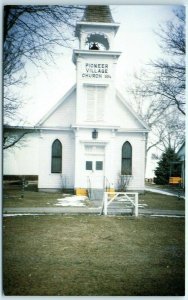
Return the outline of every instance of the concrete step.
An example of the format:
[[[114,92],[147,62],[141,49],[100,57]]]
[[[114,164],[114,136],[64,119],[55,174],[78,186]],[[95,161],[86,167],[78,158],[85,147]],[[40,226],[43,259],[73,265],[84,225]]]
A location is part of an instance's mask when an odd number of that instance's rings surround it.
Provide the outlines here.
[[[108,207],[111,208],[123,208],[121,209],[128,208],[132,208],[135,206],[129,201],[125,201],[113,200],[109,205]]]
[[[102,202],[104,192],[103,189],[90,189],[89,192],[89,198],[91,201],[94,200],[101,200]]]
[[[107,213],[109,214],[107,215],[133,215],[133,209],[128,209],[127,207],[127,209],[111,208],[108,207]]]
[[[108,215],[133,215],[134,211],[134,205],[129,201],[119,201],[120,199],[116,200],[114,200],[109,204],[107,209]]]

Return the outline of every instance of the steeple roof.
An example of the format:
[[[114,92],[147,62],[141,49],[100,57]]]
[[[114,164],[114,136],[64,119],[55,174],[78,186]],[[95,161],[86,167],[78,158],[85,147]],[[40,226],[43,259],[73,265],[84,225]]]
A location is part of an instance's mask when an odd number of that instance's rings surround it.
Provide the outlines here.
[[[82,20],[84,22],[95,22],[110,23],[114,23],[114,21],[112,17],[110,9],[108,5],[90,5],[86,6],[84,14]]]

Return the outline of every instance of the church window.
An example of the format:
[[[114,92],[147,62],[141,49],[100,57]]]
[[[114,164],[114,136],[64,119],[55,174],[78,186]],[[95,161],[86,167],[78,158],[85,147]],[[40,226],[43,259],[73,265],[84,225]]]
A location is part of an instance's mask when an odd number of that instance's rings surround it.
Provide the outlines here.
[[[122,163],[121,174],[124,175],[132,175],[132,147],[130,143],[129,142],[125,142],[123,145],[122,150]]]
[[[88,121],[103,121],[104,119],[105,100],[105,87],[93,86],[89,86],[91,87],[87,87],[87,107],[86,105],[87,113],[86,111]]]
[[[62,146],[61,142],[57,139],[53,142],[52,147],[52,151],[51,168],[51,173],[61,173],[62,171]]]
[[[96,161],[96,170],[103,170],[103,162],[101,161]]]
[[[86,170],[92,170],[92,161],[86,161]]]

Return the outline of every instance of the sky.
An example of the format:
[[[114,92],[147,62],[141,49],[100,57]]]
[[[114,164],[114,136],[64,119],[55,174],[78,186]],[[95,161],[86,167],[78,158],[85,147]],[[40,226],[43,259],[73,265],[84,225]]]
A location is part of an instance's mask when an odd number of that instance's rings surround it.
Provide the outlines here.
[[[165,24],[165,22],[173,17],[173,12],[174,6],[170,5],[114,5],[110,6],[115,22],[120,23],[120,27],[115,37],[114,50],[121,51],[122,53],[118,61],[116,68],[116,86],[124,95],[127,101],[129,101],[126,90],[128,85],[132,82],[134,73],[140,70],[152,59],[156,59],[162,55],[159,45],[159,39],[154,32],[158,30],[160,25]],[[62,57],[56,60],[56,65],[48,67],[42,70],[38,70],[29,64],[27,68],[28,74],[28,83],[23,90],[22,88],[21,95],[26,99],[26,104],[20,113],[24,121],[24,125],[34,125],[51,109],[76,81],[76,73],[75,66],[72,61],[72,49],[62,49],[63,53]],[[72,48],[78,48],[78,44],[76,40]]]

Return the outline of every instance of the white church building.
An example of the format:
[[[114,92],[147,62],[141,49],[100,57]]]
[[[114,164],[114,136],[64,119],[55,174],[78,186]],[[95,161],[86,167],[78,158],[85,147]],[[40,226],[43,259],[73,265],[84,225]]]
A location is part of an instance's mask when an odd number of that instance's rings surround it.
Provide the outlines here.
[[[107,186],[112,189],[119,189],[121,176],[130,175],[128,190],[139,191],[144,191],[146,143],[147,136],[149,129],[146,123],[138,117],[129,104],[116,88],[114,83],[116,66],[121,53],[112,47],[119,24],[113,21],[109,6],[86,6],[83,18],[76,26],[76,36],[79,41],[79,49],[74,49],[72,58],[76,68],[76,83],[34,127],[6,127],[4,132],[17,136],[27,132],[20,141],[20,147],[12,147],[4,150],[4,161],[3,170],[5,175],[38,175],[38,190],[74,189],[77,194],[87,193],[89,189],[94,192],[100,191]]]

